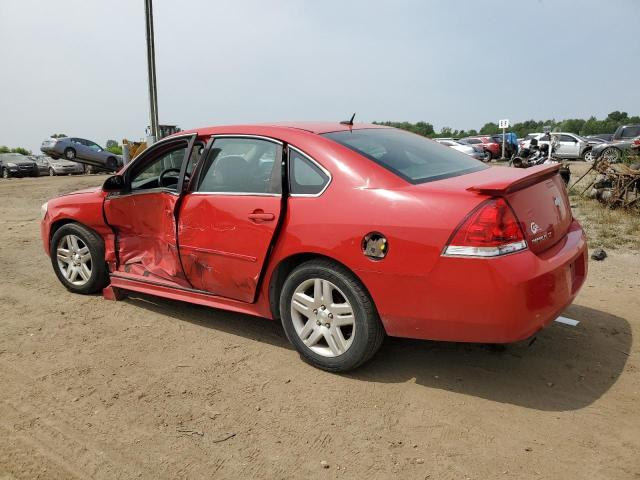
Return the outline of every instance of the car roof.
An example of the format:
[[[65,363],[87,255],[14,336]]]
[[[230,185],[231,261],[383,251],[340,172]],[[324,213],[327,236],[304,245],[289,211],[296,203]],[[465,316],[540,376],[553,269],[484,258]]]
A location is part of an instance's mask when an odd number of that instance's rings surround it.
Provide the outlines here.
[[[300,121],[298,122],[281,122],[250,124],[226,125],[193,129],[180,132],[178,135],[182,135],[190,133],[196,133],[199,135],[204,136],[216,134],[233,133],[241,134],[262,133],[266,130],[273,130],[273,133],[295,130],[300,130],[316,134],[322,134],[331,132],[378,128],[391,128],[386,126],[366,123],[357,123],[353,125],[343,124],[339,122],[308,122]]]

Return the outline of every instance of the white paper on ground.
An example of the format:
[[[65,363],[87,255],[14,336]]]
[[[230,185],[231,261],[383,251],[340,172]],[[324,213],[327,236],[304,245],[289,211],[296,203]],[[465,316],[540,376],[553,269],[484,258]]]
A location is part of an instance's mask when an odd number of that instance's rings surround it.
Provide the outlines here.
[[[561,316],[554,320],[559,323],[565,324],[571,326],[577,326],[580,322],[576,320]]]

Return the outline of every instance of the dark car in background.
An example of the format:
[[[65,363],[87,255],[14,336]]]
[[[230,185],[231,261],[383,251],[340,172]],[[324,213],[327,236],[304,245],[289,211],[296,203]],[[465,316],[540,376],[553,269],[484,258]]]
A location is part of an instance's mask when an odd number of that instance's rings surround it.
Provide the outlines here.
[[[0,172],[3,178],[34,176],[38,176],[38,168],[35,161],[24,155],[16,153],[5,153],[0,155]]]
[[[55,159],[64,158],[68,160],[74,161],[113,171],[118,170],[123,164],[122,158],[118,155],[112,153],[102,147],[93,141],[75,137],[64,137],[62,138],[51,138],[44,140],[41,146],[41,151],[47,155]]]
[[[612,140],[613,134],[595,134],[593,135],[589,135],[585,137],[589,140],[592,140],[599,141],[599,143],[606,142],[608,142]]]
[[[594,146],[592,150],[592,156],[594,160],[602,157],[610,163],[616,163],[621,160],[624,152],[633,151],[637,152],[637,141],[640,136],[640,123],[633,125],[625,125],[618,127],[616,131],[612,136],[611,140]]]

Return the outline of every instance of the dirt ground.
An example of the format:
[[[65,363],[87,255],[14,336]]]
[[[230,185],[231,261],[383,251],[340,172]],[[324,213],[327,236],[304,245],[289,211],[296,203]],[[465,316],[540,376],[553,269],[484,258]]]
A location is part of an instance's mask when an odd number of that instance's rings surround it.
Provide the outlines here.
[[[350,375],[331,375],[304,364],[288,344],[279,323],[140,295],[116,303],[99,296],[73,296],[58,283],[39,239],[39,205],[57,194],[102,183],[104,176],[0,180],[0,328],[0,479],[45,478],[222,478],[489,479],[640,479],[640,294],[640,247],[611,249],[605,262],[590,262],[590,272],[582,293],[564,315],[581,321],[577,328],[553,323],[532,346],[514,345],[501,352],[485,346],[388,339],[373,361]]]

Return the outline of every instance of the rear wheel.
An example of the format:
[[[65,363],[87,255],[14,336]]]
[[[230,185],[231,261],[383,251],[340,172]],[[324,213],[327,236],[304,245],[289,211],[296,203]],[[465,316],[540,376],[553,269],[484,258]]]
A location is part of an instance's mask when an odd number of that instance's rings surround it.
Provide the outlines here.
[[[116,158],[112,157],[109,157],[106,162],[106,165],[108,169],[113,171],[117,170],[118,166],[118,164]]]
[[[301,265],[292,272],[284,283],[280,299],[280,311],[283,325],[286,335],[305,361],[321,369],[334,372],[342,372],[354,369],[371,358],[378,350],[384,337],[384,331],[372,300],[358,279],[342,266],[326,260],[312,260]]]
[[[96,233],[81,225],[74,223],[70,223],[59,228],[54,234],[51,241],[50,254],[54,271],[62,284],[69,290],[75,293],[88,294],[100,291],[108,284],[108,274],[104,258],[104,244],[101,238]]]
[[[616,163],[620,160],[621,156],[621,151],[618,149],[614,147],[608,147],[602,152],[601,156],[605,158],[605,161],[606,159],[608,163]]]
[[[65,158],[69,160],[74,160],[76,156],[76,152],[72,147],[71,149],[70,147],[65,149],[64,154]]]
[[[487,162],[491,162],[493,158],[492,152],[488,150],[486,151],[485,152],[485,161]]]
[[[7,168],[3,168],[2,171],[2,177],[5,179],[7,179],[11,177],[9,170]]]

